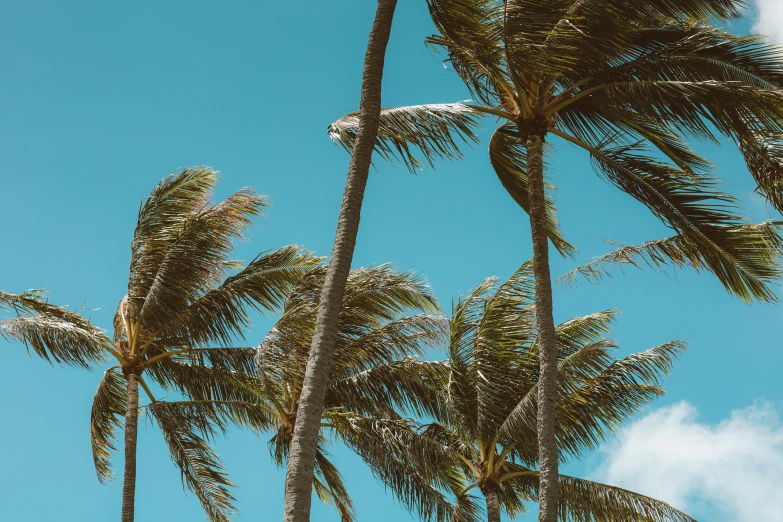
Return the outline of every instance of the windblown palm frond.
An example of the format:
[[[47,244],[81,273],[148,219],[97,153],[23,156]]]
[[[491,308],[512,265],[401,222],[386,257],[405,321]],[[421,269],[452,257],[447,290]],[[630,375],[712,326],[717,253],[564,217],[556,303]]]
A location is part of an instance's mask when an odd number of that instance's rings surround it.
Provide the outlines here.
[[[579,276],[592,281],[599,281],[605,276],[611,276],[610,270],[614,266],[630,266],[640,269],[647,267],[664,271],[666,266],[689,267],[698,271],[707,267],[702,251],[681,235],[648,242],[636,246],[623,246],[571,271],[559,278],[558,282],[562,284],[575,284]],[[777,261],[768,257],[771,251],[783,248],[783,239],[780,232],[783,221],[770,221],[752,225],[742,225],[727,229],[726,233],[735,233],[746,238],[739,246],[748,252],[741,257],[750,260],[754,254],[760,258],[755,264],[760,269],[755,273],[745,271],[735,274],[732,280],[741,281],[743,277],[752,282],[742,284],[750,284],[764,292],[768,292],[767,286],[773,284],[777,274],[774,270],[764,269]]]
[[[89,369],[92,364],[106,361],[107,351],[113,345],[103,331],[90,323],[88,319],[79,314],[51,304],[44,297],[43,290],[34,290],[19,294],[14,294],[0,291],[0,312],[13,312],[12,317],[0,318],[0,337],[21,343],[38,356],[50,363],[62,364]]]
[[[477,142],[478,138],[475,133],[478,127],[479,113],[466,105],[456,103],[410,106],[381,110],[379,132],[376,140],[375,151],[390,163],[394,158],[400,159],[410,171],[414,172],[427,164],[433,166],[435,159],[460,159],[462,154],[459,148],[459,141],[468,144]],[[332,140],[340,144],[348,151],[352,150],[358,132],[359,118],[358,113],[352,113],[336,121],[328,127],[328,132]],[[418,150],[423,157],[424,163],[414,155]]]

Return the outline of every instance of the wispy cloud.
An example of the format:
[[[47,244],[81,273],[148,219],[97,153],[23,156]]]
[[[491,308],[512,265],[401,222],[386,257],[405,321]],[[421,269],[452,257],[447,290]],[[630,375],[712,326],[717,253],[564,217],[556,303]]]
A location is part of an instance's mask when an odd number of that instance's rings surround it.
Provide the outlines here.
[[[760,402],[750,407],[732,412],[729,418],[715,425],[700,422],[696,408],[686,401],[651,413],[621,431],[617,441],[604,450],[604,459],[594,478],[663,500],[684,511],[706,503],[725,515],[727,520],[739,522],[783,521],[783,426],[773,404]]]
[[[755,0],[756,6],[756,19],[753,31],[766,35],[779,42],[783,43],[783,0]]]

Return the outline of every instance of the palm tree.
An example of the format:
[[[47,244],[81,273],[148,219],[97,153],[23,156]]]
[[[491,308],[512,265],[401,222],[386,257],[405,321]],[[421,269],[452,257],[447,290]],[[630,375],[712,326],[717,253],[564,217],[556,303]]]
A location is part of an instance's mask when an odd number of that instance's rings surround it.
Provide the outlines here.
[[[499,522],[502,510],[512,519],[526,511],[523,502],[540,499],[536,423],[541,377],[537,362],[540,342],[535,319],[533,266],[529,261],[501,286],[491,277],[457,302],[452,311],[447,349],[449,358],[439,366],[446,369],[440,409],[432,409],[433,422],[423,425],[412,421],[336,418],[337,430],[407,505],[417,507],[426,519],[444,520],[446,513],[431,505],[432,493],[420,485],[421,481],[457,497],[457,510],[451,513],[451,520],[475,520],[480,511],[469,491],[476,488],[483,498],[488,522]],[[606,337],[617,314],[611,310],[568,320],[555,327],[558,356],[558,406],[555,429],[559,458],[563,461],[595,449],[600,442],[641,407],[665,392],[658,384],[659,378],[670,370],[674,360],[686,347],[678,340],[617,360],[610,353],[618,347],[615,341]],[[597,520],[694,522],[691,518],[664,503],[628,490],[568,476],[560,476],[559,520],[588,521]]]
[[[199,411],[220,408],[254,425],[265,422],[265,416],[243,405],[255,396],[243,386],[243,373],[252,368],[255,348],[229,348],[250,324],[250,311],[262,312],[278,308],[290,287],[321,260],[292,246],[261,255],[244,267],[228,259],[234,240],[242,238],[252,216],[258,215],[266,205],[265,198],[246,188],[213,205],[209,200],[218,176],[209,168],[185,169],[164,179],[141,205],[132,244],[128,293],[121,301],[114,318],[113,339],[79,316],[46,304],[37,294],[1,295],[2,302],[16,308],[20,316],[2,323],[2,332],[26,344],[44,359],[85,367],[110,356],[119,364],[105,370],[93,400],[90,431],[95,465],[99,480],[104,483],[112,477],[109,458],[117,439],[116,430],[123,428],[125,461],[121,521],[132,522],[134,518],[139,385],[151,401],[146,407],[163,433],[173,461],[180,469],[185,486],[196,494],[211,521],[226,522],[234,500],[228,488],[232,485],[207,441],[198,435],[195,422],[183,422],[171,413],[178,410],[170,403],[155,400],[150,383],[166,392],[183,394],[198,420]]]
[[[426,39],[431,46],[445,50],[449,63],[469,88],[478,103],[401,107],[382,111],[377,149],[388,157],[399,156],[412,169],[421,163],[412,153],[418,148],[427,160],[455,147],[459,137],[469,141],[479,116],[491,115],[502,122],[489,142],[490,161],[504,188],[530,216],[537,289],[537,327],[540,333],[539,442],[541,469],[541,522],[556,522],[558,454],[555,435],[556,347],[547,239],[562,256],[575,252],[559,231],[549,184],[544,180],[544,155],[551,149],[546,140],[557,138],[589,153],[594,169],[605,179],[644,204],[677,235],[636,249],[626,249],[613,259],[646,258],[654,267],[667,262],[707,269],[715,274],[728,291],[745,300],[775,300],[768,283],[779,276],[780,222],[748,226],[737,210],[735,199],[723,192],[709,173],[713,166],[689,147],[687,138],[715,141],[720,134],[736,142],[760,191],[775,208],[783,211],[783,52],[759,36],[737,36],[714,25],[740,15],[742,0],[504,0],[427,0],[438,33]],[[330,126],[330,135],[350,149],[355,145],[355,115],[349,115]]]
[[[447,321],[441,316],[431,314],[440,311],[430,288],[414,274],[397,272],[387,265],[352,270],[348,279],[343,301],[331,375],[325,395],[325,409],[321,422],[315,460],[315,476],[310,487],[323,501],[335,505],[343,521],[353,520],[352,503],[336,467],[328,458],[324,431],[347,414],[396,416],[395,411],[413,411],[422,414],[435,413],[438,407],[437,386],[441,381],[436,368],[416,359],[426,347],[439,345],[446,339]],[[318,268],[303,278],[286,298],[283,314],[259,346],[256,360],[260,389],[258,404],[274,417],[271,430],[275,433],[269,441],[270,454],[279,466],[289,460],[295,422],[299,415],[309,350],[316,326],[319,298],[327,271]]]
[[[381,87],[385,55],[397,0],[378,0],[378,5],[365,56],[360,103],[360,122],[354,151],[351,158],[331,257],[321,299],[322,305],[311,347],[301,397],[301,410],[295,424],[286,479],[284,521],[289,522],[308,522],[310,517],[311,493],[317,454],[318,436],[327,386],[339,327],[338,323],[343,295],[350,270],[357,236],[364,193],[368,177],[381,108]]]

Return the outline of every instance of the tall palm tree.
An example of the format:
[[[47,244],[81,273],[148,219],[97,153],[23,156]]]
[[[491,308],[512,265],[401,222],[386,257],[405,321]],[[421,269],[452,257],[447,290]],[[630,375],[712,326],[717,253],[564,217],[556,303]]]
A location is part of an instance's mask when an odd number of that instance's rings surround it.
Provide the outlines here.
[[[117,364],[105,370],[93,400],[90,431],[96,472],[101,483],[112,478],[109,458],[117,439],[116,430],[123,428],[125,461],[121,521],[134,521],[139,385],[151,401],[146,407],[162,431],[173,461],[180,469],[184,484],[195,493],[211,520],[224,522],[232,508],[231,484],[207,442],[190,425],[171,415],[173,405],[155,399],[150,383],[167,393],[178,392],[192,405],[201,402],[213,410],[216,402],[225,410],[256,424],[265,422],[265,417],[242,405],[254,397],[242,384],[244,371],[252,368],[254,348],[229,348],[250,324],[250,311],[262,312],[278,308],[290,287],[321,260],[295,247],[286,247],[260,256],[244,267],[228,259],[234,240],[242,238],[252,216],[258,215],[266,205],[265,198],[245,188],[214,205],[209,202],[217,178],[216,172],[208,168],[182,170],[164,179],[142,203],[132,243],[128,294],[122,299],[114,318],[114,331],[112,339],[79,316],[45,304],[36,293],[13,297],[2,294],[3,303],[16,307],[21,316],[2,323],[2,332],[30,346],[37,354],[49,360],[86,367],[107,357],[116,359]]]
[[[449,358],[439,365],[445,370],[441,407],[430,414],[435,422],[423,425],[412,421],[335,418],[336,429],[406,504],[416,506],[426,519],[444,520],[446,513],[430,505],[435,497],[420,485],[421,481],[457,497],[457,510],[450,513],[452,520],[476,520],[478,512],[477,498],[467,493],[476,488],[483,498],[488,522],[499,522],[502,510],[512,519],[526,511],[523,502],[540,499],[537,432],[538,389],[542,380],[537,362],[541,339],[536,326],[534,300],[535,288],[532,263],[526,263],[503,285],[490,278],[457,302],[452,311],[447,349]],[[674,359],[686,348],[682,342],[672,342],[617,360],[612,355],[618,344],[607,336],[617,312],[611,310],[568,320],[555,327],[558,362],[558,405],[555,430],[560,459],[564,461],[594,449],[602,440],[641,407],[664,392],[657,381],[671,369]],[[597,520],[694,522],[691,518],[667,504],[627,490],[569,476],[560,476],[559,520],[588,521]]]
[[[381,88],[386,48],[389,40],[397,0],[378,0],[375,18],[369,37],[363,70],[359,120],[356,145],[351,158],[333,247],[325,283],[322,292],[320,312],[311,348],[301,396],[301,408],[295,424],[286,478],[284,521],[289,522],[308,522],[310,517],[311,491],[316,463],[318,439],[324,400],[334,352],[342,300],[350,270],[358,231],[362,204],[368,177],[381,108]]]
[[[563,256],[575,251],[560,232],[548,183],[544,180],[544,158],[553,137],[588,152],[594,168],[603,178],[644,204],[677,235],[636,250],[625,250],[614,260],[643,255],[655,265],[667,262],[704,268],[714,273],[728,291],[746,300],[774,301],[775,296],[768,283],[778,277],[779,222],[748,226],[736,209],[736,201],[709,175],[712,165],[689,148],[687,138],[716,141],[721,134],[737,144],[760,191],[775,208],[783,211],[783,51],[758,36],[737,36],[717,27],[716,23],[739,17],[742,0],[427,0],[438,33],[426,40],[432,46],[446,51],[448,62],[469,88],[478,103],[401,107],[382,111],[377,149],[389,156],[401,156],[409,168],[421,163],[412,155],[418,147],[427,159],[456,144],[457,136],[468,140],[479,116],[493,116],[501,122],[489,142],[490,161],[503,186],[530,217],[536,279],[541,372],[539,426],[541,469],[541,522],[556,522],[558,457],[555,435],[556,349],[549,264],[548,239]],[[330,126],[330,135],[350,149],[354,143],[355,115],[349,115]]]

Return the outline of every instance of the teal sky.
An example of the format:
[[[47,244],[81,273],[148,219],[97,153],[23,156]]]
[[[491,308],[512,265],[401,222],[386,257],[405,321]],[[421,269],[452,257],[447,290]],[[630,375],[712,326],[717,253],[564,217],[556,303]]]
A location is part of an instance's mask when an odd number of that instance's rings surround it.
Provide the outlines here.
[[[126,288],[131,239],[139,203],[164,176],[183,166],[210,165],[223,172],[218,197],[248,185],[270,196],[274,206],[257,223],[248,242],[238,245],[238,258],[248,260],[263,250],[296,243],[325,256],[330,252],[349,156],[330,142],[325,126],[358,106],[362,60],[375,5],[368,1],[233,2],[175,1],[100,2],[4,1],[0,24],[0,64],[4,75],[0,106],[0,218],[2,225],[0,288],[13,292],[46,287],[53,302],[92,310],[93,321],[106,329]],[[699,421],[712,426],[757,400],[783,405],[780,377],[783,355],[779,345],[782,307],[744,304],[728,296],[710,274],[627,272],[596,286],[587,283],[556,293],[555,310],[557,320],[610,308],[624,312],[615,331],[625,354],[678,338],[692,343],[666,384],[669,394],[650,409],[687,401],[699,411]],[[444,306],[491,274],[506,277],[531,255],[527,217],[507,196],[488,165],[485,141],[458,163],[444,163],[415,175],[379,163],[369,181],[354,266],[390,262],[428,277]],[[0,392],[4,398],[0,445],[4,450],[0,488],[0,519],[28,521],[101,522],[118,518],[121,481],[102,487],[95,478],[89,444],[89,406],[101,373],[57,368],[28,357],[21,346],[0,343]],[[585,155],[558,141],[549,172],[558,187],[558,205],[565,234],[579,249],[579,263],[609,250],[602,237],[630,244],[665,236],[667,231],[645,208],[595,177]],[[459,81],[422,42],[433,29],[423,0],[400,0],[384,76],[384,106],[459,101],[470,97]],[[282,516],[283,473],[269,461],[265,437],[236,432],[216,446],[236,484],[240,520],[279,520]],[[137,520],[177,522],[205,519],[195,496],[184,494],[159,432],[148,425],[140,431]],[[357,457],[339,447],[333,452],[357,504],[358,519],[377,522],[413,520],[373,478]],[[739,154],[728,144],[724,147],[699,145],[754,221],[773,217],[758,198]],[[735,520],[695,492],[691,512],[702,519],[720,522]],[[604,453],[568,467],[570,473],[593,474],[601,466]],[[338,521],[340,516],[315,502],[314,521]],[[260,341],[272,322],[260,321],[248,338],[253,345]],[[553,274],[563,274],[577,263],[553,258]]]

